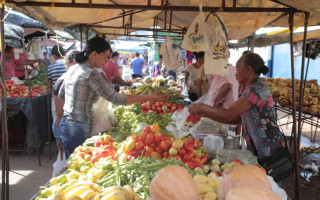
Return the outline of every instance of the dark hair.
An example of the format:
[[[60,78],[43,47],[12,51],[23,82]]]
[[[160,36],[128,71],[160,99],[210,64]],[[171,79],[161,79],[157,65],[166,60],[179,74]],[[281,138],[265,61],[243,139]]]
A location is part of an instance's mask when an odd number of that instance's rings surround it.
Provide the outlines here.
[[[265,65],[263,60],[258,54],[250,52],[242,56],[242,61],[244,64],[245,65],[250,65],[255,72],[256,74],[260,75],[261,73],[265,75],[269,72],[269,68]]]
[[[59,50],[57,45],[56,44],[52,49],[52,53],[50,54],[55,55],[58,57],[63,57],[65,54],[65,50],[64,52],[63,46],[62,48],[59,44]]]
[[[159,59],[163,58],[161,54],[159,57],[161,58]]]
[[[198,60],[200,58],[204,57],[204,52],[200,51],[202,52],[193,52],[194,57],[195,55],[196,60]]]
[[[241,54],[244,55],[249,53],[253,53],[252,52],[248,50],[246,51],[245,51]]]
[[[136,57],[139,57],[140,55],[139,51],[138,53],[137,51],[135,54]]]
[[[119,56],[119,53],[116,51],[112,53],[112,58],[115,57]]]
[[[101,53],[107,51],[107,50],[111,50],[110,44],[104,39],[99,37],[95,37],[91,39],[87,42],[85,49],[81,52],[77,54],[75,58],[76,62],[81,63],[85,62],[89,57],[90,54],[94,51],[98,52],[96,53]]]
[[[9,53],[11,49],[12,49],[14,48],[8,45],[6,45],[5,48],[5,52],[8,53]]]

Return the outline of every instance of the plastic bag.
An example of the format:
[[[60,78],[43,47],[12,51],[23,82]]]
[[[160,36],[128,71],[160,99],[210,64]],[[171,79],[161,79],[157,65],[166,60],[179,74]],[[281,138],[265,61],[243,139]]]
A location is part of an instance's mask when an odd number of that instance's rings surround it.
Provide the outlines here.
[[[203,12],[202,11],[202,6],[200,3],[200,12],[195,18],[188,29],[186,33],[182,44],[181,47],[185,49],[193,52],[198,51],[207,51],[210,49],[209,44],[211,44],[210,40],[209,35],[210,30],[205,22],[205,17]]]
[[[53,165],[53,170],[52,177],[56,177],[61,171],[65,166],[66,168],[66,157],[64,152],[63,154],[63,158],[61,161],[60,152],[61,151],[59,151],[56,162]]]
[[[165,42],[165,43],[162,44],[160,50],[160,54],[162,54],[165,67],[166,70],[174,70],[178,68],[180,64],[179,64],[178,60],[175,55],[175,51],[173,47],[172,46],[172,41],[168,35]]]
[[[210,157],[214,157],[214,153],[219,150],[223,149],[224,145],[223,139],[219,136],[218,136],[209,135],[204,138],[204,147],[206,147],[210,152]]]
[[[208,18],[209,20],[207,23],[207,25],[211,31],[209,36],[210,38],[209,42],[210,49],[205,54],[205,60],[204,64],[205,70],[205,74],[212,74],[226,76],[229,74],[228,64],[228,60],[227,37],[227,32],[224,24],[221,18],[217,15],[212,15],[215,17]]]
[[[278,185],[273,179],[273,177],[267,175],[267,178],[271,186],[273,192],[279,196],[282,200],[287,200],[288,198],[287,194],[286,194],[285,190],[284,190],[278,186]]]
[[[97,102],[93,104],[93,118],[92,129],[90,134],[91,136],[108,130],[112,127],[111,124],[109,117],[110,113],[110,109],[109,106],[111,105],[112,108],[112,104],[108,101],[100,97]]]
[[[251,151],[245,150],[233,150],[221,149],[223,150],[216,151],[216,154],[215,158],[219,160],[220,160],[221,163],[224,163],[231,162],[236,159],[240,160],[242,164],[247,165],[258,165],[257,157],[253,155]]]

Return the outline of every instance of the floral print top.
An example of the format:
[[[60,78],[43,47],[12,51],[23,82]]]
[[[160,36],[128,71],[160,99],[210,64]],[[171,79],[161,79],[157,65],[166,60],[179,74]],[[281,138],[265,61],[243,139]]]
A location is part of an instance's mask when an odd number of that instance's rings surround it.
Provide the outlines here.
[[[269,88],[260,78],[256,78],[253,83],[246,88],[243,92],[241,97],[246,99],[254,104],[248,111],[241,115],[242,122],[243,126],[243,130],[245,135],[247,144],[247,148],[253,152],[257,156],[261,159],[270,156],[276,152],[280,148],[285,146],[284,138],[278,127],[276,123],[276,115],[272,96]]]

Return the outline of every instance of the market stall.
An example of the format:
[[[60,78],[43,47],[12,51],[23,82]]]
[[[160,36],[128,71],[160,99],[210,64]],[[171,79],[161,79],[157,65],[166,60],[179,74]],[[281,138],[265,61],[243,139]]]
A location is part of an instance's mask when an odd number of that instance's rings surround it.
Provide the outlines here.
[[[67,23],[88,23],[97,30],[104,33],[115,37],[119,34],[128,35],[131,30],[144,28],[143,26],[149,27],[154,23],[154,27],[159,26],[169,32],[175,31],[180,34],[186,33],[184,27],[189,25],[196,15],[196,13],[190,14],[190,11],[199,11],[198,2],[186,3],[184,5],[183,1],[174,1],[169,5],[163,1],[152,2],[150,1],[145,1],[146,6],[140,5],[137,1],[136,5],[131,5],[111,4],[107,6],[103,4],[98,4],[91,1],[87,4],[71,2],[56,3],[32,1],[24,2],[8,1],[15,4],[29,13],[53,26],[63,26]],[[300,16],[305,19],[305,34],[308,21],[310,7],[306,5],[300,5],[298,1],[293,1],[289,3],[291,6],[281,3],[283,1],[266,1],[265,4],[259,4],[259,2],[255,2],[254,5],[244,5],[235,1],[223,1],[220,7],[221,2],[213,2],[207,6],[203,7],[203,11],[222,11],[223,18],[226,20],[226,25],[230,30],[231,34],[228,34],[230,38],[238,39],[247,36],[259,27],[272,24],[283,24],[287,25],[287,20],[282,13],[289,13],[290,38],[292,58],[291,62],[292,66],[292,71],[294,71],[293,52],[293,35],[292,37],[294,18],[298,19],[297,22],[301,24]],[[88,166],[74,166],[81,173],[89,172],[90,168],[94,167],[91,164],[93,156],[93,152],[90,158],[87,154],[90,154],[90,150],[87,148],[85,154],[82,154],[81,146],[78,148],[81,157],[77,156],[78,150],[73,154],[76,158],[82,161],[86,156]],[[63,13],[71,14],[66,11],[68,9],[74,13],[80,13],[86,18],[76,17],[69,20],[62,15],[52,21],[44,15],[51,15],[60,8],[65,9]],[[109,170],[109,174],[115,174],[115,181],[117,185],[122,185],[122,171],[121,167],[126,165],[121,165],[117,156],[117,161],[113,158],[116,166],[115,171]],[[137,143],[134,138],[132,139],[129,138],[122,146],[108,149],[106,153],[109,157],[113,151],[121,149],[130,153],[132,149],[128,151],[128,146],[130,141],[130,147],[136,148]],[[298,168],[298,159],[297,155],[299,151],[296,141],[301,134],[301,119],[299,119],[299,135],[296,134],[296,129],[294,128],[295,144],[295,158],[296,168],[295,172],[298,178],[299,171]],[[86,191],[85,195],[77,188],[70,186],[71,193],[67,190],[67,194],[71,197],[75,191],[84,195],[92,196],[94,192],[99,189],[88,190],[88,187],[82,185],[82,191]],[[63,185],[69,178],[64,175],[53,181],[51,185],[56,185],[60,181]],[[317,13],[311,13],[310,24],[317,24]],[[50,188],[42,191],[41,196],[50,196],[52,192]],[[106,13],[93,11],[92,9],[100,9],[98,8],[110,9],[110,12]],[[299,181],[296,177],[296,198],[299,199]],[[154,131],[148,138],[154,140],[158,131]],[[296,101],[293,99],[293,113],[296,113]],[[131,179],[136,179],[132,174],[130,177],[124,177],[124,180],[129,179],[129,184]],[[294,83],[292,87],[293,94],[291,94],[295,100],[295,87]],[[98,16],[103,14],[104,16],[108,15],[102,22]],[[141,22],[142,16],[148,16],[146,22]],[[115,189],[111,189],[104,195],[108,195],[111,190],[112,194],[116,193]],[[241,12],[249,12],[245,16],[245,18],[241,17]],[[316,0],[308,5],[316,7]],[[132,11],[126,11],[126,9],[138,9],[135,13]],[[114,178],[105,180],[113,184]],[[293,16],[296,13],[302,13],[306,15]],[[171,11],[170,17],[167,17],[167,11]],[[294,114],[294,127],[296,126],[296,118]],[[155,158],[159,158],[159,154],[154,153]],[[213,190],[209,190],[203,193],[205,195]],[[146,10],[143,15],[140,10]],[[111,26],[115,24],[123,25],[121,26]],[[244,26],[243,31],[237,31]],[[93,151],[99,151],[102,149],[93,149]],[[294,73],[292,73],[292,79],[294,81]],[[173,142],[180,139],[177,138],[170,142]],[[298,117],[301,118],[301,109]],[[127,163],[133,163],[136,159]],[[180,27],[180,28],[175,29],[172,27]],[[135,119],[129,116],[128,119]],[[77,8],[81,8],[81,13]],[[304,9],[302,11],[295,8]],[[91,19],[96,19],[93,23]],[[151,29],[156,35],[156,31]],[[183,145],[189,146],[185,142]],[[138,27],[132,27],[133,24]],[[100,178],[101,174],[96,176]],[[125,131],[131,130],[126,128]],[[140,182],[136,183],[141,186]],[[128,3],[124,1],[120,3]],[[92,170],[92,174],[96,170]],[[302,103],[301,98],[299,103]],[[189,139],[186,139],[188,144]],[[148,192],[143,189],[143,192]],[[272,6],[277,5],[276,8]],[[163,111],[157,110],[161,113]],[[104,164],[102,166],[109,166]],[[86,175],[84,179],[88,178]],[[255,13],[259,13],[257,16]],[[234,20],[240,20],[240,22]],[[113,168],[115,166],[111,164]],[[72,177],[78,177],[76,175]],[[129,187],[127,190],[131,190]]]

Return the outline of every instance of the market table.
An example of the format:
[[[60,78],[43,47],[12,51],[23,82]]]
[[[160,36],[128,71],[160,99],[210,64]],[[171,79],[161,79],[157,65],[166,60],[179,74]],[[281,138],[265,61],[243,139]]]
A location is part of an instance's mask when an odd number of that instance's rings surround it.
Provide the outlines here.
[[[7,98],[7,111],[9,115],[18,115],[22,113],[27,119],[26,132],[26,146],[27,144],[26,152],[29,153],[36,151],[36,145],[33,127],[32,122],[33,124],[33,119],[31,107],[31,102],[30,98]],[[37,129],[39,141],[39,148],[43,147],[48,140],[48,114],[47,95],[42,95],[37,97],[32,98],[35,119],[35,126]],[[50,126],[53,120],[50,119]]]

